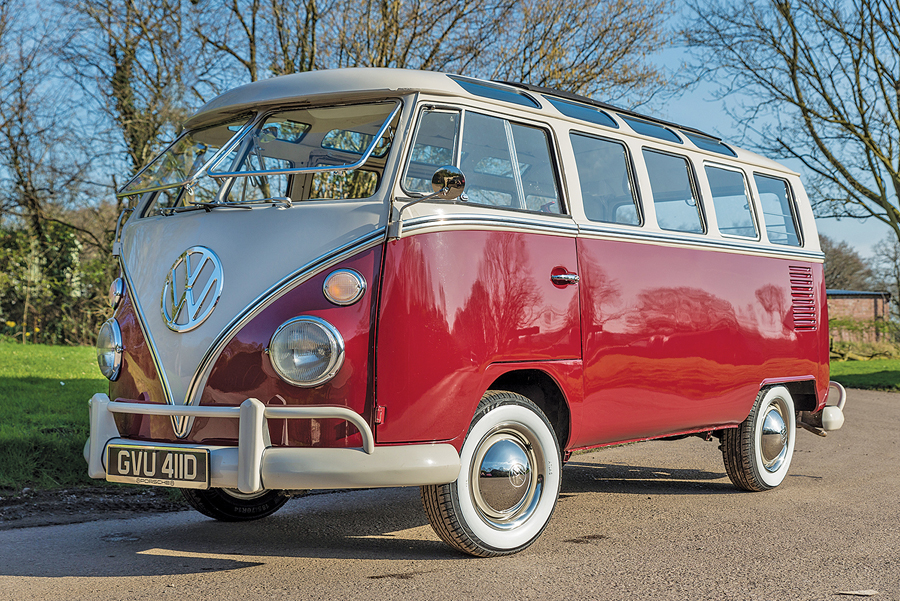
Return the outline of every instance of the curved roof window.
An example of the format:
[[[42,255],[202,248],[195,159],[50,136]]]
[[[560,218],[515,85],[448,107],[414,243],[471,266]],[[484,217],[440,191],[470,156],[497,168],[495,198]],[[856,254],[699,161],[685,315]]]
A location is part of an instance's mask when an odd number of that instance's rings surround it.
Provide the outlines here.
[[[682,144],[682,140],[671,130],[663,126],[647,121],[626,116],[620,114],[620,116],[636,133],[675,143]]]
[[[546,99],[561,113],[567,116],[596,124],[613,128],[618,128],[617,124],[608,114],[601,110],[587,105],[573,103],[555,98],[550,97]]]
[[[681,133],[685,136],[696,146],[701,149],[732,157],[737,157],[737,154],[728,146],[718,140],[682,131]]]
[[[471,94],[478,96],[511,103],[532,108],[541,108],[539,103],[529,95],[502,87],[489,85],[485,83],[460,77],[451,77],[451,79],[461,86],[465,90]]]

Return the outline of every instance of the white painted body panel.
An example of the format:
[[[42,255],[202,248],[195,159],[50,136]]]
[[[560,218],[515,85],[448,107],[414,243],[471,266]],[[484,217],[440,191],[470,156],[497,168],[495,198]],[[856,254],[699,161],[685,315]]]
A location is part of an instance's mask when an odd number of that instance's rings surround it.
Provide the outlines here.
[[[211,212],[198,211],[130,220],[124,229],[122,259],[146,328],[167,381],[172,402],[183,405],[191,400],[186,398],[190,385],[205,355],[225,328],[260,296],[275,285],[301,270],[315,259],[385,226],[387,212],[381,200],[362,201],[326,201],[297,204],[290,208],[218,209]],[[218,256],[223,268],[223,290],[217,306],[203,323],[194,330],[181,333],[170,330],[163,319],[161,308],[162,294],[167,275],[178,257],[188,248],[200,245],[210,249]]]

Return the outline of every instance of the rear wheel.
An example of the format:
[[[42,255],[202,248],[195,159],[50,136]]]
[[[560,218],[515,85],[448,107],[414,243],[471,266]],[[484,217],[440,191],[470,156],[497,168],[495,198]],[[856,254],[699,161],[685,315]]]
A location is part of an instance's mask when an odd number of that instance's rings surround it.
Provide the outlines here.
[[[793,400],[788,390],[781,385],[761,391],[752,411],[739,428],[724,430],[722,437],[722,451],[727,474],[735,486],[741,489],[752,491],[768,490],[781,484],[788,472],[794,448],[796,432],[796,415]]]
[[[444,542],[465,553],[482,557],[488,557],[511,554],[523,550],[534,542],[546,526],[554,510],[561,483],[561,454],[555,434],[548,420],[536,405],[521,395],[503,391],[488,391],[480,402],[461,451],[461,467],[458,479],[451,484],[422,486],[421,492],[424,505],[433,529]]]
[[[269,516],[282,507],[291,498],[286,493],[277,490],[246,494],[234,489],[211,488],[207,490],[187,489],[181,489],[182,494],[189,504],[199,512],[209,517],[222,521],[249,521]]]

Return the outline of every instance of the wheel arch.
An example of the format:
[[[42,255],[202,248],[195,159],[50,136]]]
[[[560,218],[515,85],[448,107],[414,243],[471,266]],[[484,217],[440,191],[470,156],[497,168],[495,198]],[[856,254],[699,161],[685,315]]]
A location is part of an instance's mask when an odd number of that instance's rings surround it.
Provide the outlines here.
[[[495,379],[488,388],[492,390],[502,390],[517,393],[527,398],[540,408],[551,424],[557,437],[562,452],[566,449],[571,431],[571,412],[568,401],[562,389],[555,379],[545,371],[538,369],[517,369],[505,373]]]
[[[775,386],[784,386],[790,394],[794,403],[796,411],[815,411],[818,406],[818,399],[816,383],[815,379],[804,379],[802,380],[789,380],[791,381],[777,380],[765,381],[760,387],[760,393]]]

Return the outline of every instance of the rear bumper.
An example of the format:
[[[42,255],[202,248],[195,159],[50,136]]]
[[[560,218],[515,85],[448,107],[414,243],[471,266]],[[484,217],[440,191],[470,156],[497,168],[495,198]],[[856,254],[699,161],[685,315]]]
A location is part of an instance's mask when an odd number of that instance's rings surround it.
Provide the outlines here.
[[[360,488],[444,484],[456,480],[460,467],[459,454],[450,444],[419,444],[377,447],[369,425],[356,413],[341,407],[267,407],[255,399],[248,399],[239,407],[176,406],[113,402],[104,394],[95,394],[90,401],[90,434],[84,452],[90,478],[106,478],[105,460],[107,444],[145,446],[152,443],[121,438],[113,417],[114,413],[232,418],[240,420],[238,447],[229,447],[166,443],[167,447],[206,449],[210,452],[210,487],[237,489],[244,493],[278,489],[286,490]],[[364,440],[363,448],[305,448],[271,447],[268,442],[268,427],[266,421],[269,417],[281,419],[307,419],[330,418],[346,419],[359,429]]]

